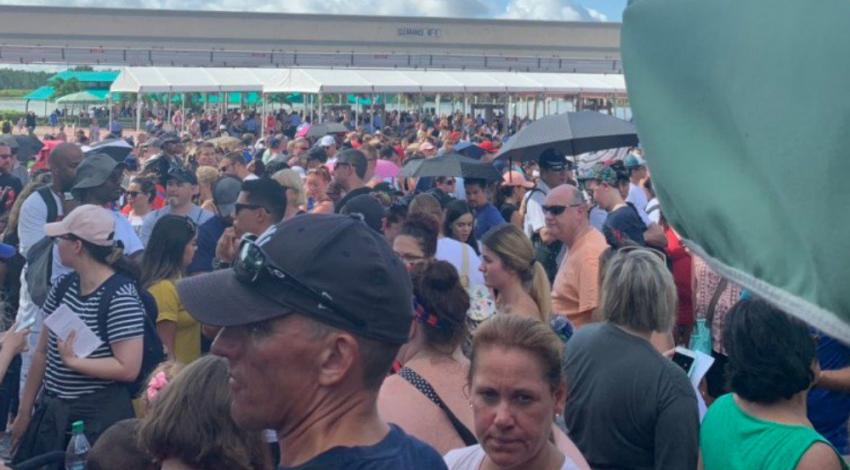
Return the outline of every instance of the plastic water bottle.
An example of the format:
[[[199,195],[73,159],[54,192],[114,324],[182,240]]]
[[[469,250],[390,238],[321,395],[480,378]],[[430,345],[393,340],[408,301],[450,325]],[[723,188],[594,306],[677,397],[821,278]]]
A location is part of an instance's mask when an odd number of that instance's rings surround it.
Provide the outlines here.
[[[84,421],[75,421],[72,425],[72,436],[66,451],[65,466],[65,470],[85,470],[86,466],[86,461],[87,455],[90,449],[90,445],[85,436],[84,431]]]

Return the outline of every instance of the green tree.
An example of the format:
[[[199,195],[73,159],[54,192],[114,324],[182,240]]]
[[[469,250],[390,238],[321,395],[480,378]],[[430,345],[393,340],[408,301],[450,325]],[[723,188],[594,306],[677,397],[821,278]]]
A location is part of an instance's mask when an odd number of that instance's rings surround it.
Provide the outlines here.
[[[70,70],[74,71],[91,71],[95,70],[90,66],[86,65],[78,65],[80,66],[76,66]]]
[[[58,78],[50,82],[54,88],[54,92],[50,99],[54,99],[74,93],[84,90],[83,89],[78,79],[72,77],[68,81]]]

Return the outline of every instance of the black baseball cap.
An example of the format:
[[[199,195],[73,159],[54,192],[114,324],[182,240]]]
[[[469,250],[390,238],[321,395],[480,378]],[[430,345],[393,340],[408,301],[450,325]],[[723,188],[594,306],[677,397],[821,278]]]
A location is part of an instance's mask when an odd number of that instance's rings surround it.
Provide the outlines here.
[[[172,166],[169,170],[164,180],[165,180],[166,184],[168,180],[174,179],[184,183],[189,183],[197,186],[198,182],[197,177],[195,173],[185,168],[180,167],[176,166]]]
[[[264,321],[296,313],[365,338],[392,344],[402,344],[407,341],[412,317],[412,287],[407,271],[381,234],[369,227],[359,216],[336,214],[306,214],[288,220],[267,230],[255,243],[265,257],[265,271],[254,283],[237,276],[239,269],[233,268],[186,278],[179,282],[177,288],[182,304],[200,322],[207,325],[229,327]],[[243,245],[237,263],[243,258],[250,245]]]
[[[571,169],[571,164],[567,160],[564,155],[552,148],[548,148],[540,154],[538,161],[541,170],[547,170],[558,171]]]
[[[383,226],[383,220],[385,216],[385,209],[377,199],[369,194],[362,194],[349,200],[340,210],[340,214],[360,214],[367,225],[376,231],[382,234]]]
[[[161,145],[172,143],[181,143],[181,140],[178,134],[174,133],[165,133],[157,137],[160,141]]]

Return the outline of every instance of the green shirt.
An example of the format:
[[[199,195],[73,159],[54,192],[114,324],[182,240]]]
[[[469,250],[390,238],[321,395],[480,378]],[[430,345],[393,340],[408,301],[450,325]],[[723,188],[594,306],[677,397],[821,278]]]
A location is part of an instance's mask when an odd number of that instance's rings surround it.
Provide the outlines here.
[[[708,410],[702,423],[700,441],[704,470],[794,470],[805,452],[815,443],[822,442],[832,447],[830,443],[812,428],[800,425],[792,425],[763,420],[749,415],[740,409],[731,394],[726,394],[717,399]],[[839,456],[843,468],[848,468]]]

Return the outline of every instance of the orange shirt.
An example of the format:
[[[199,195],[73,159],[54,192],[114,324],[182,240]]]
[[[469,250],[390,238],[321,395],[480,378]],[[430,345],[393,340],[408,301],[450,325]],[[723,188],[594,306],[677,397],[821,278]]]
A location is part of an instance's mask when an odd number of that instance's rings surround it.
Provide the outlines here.
[[[553,313],[566,316],[576,329],[593,322],[592,317],[593,311],[599,306],[599,297],[600,283],[599,274],[600,256],[609,247],[603,234],[592,227],[570,247],[566,259],[561,263],[553,284],[552,295]]]

